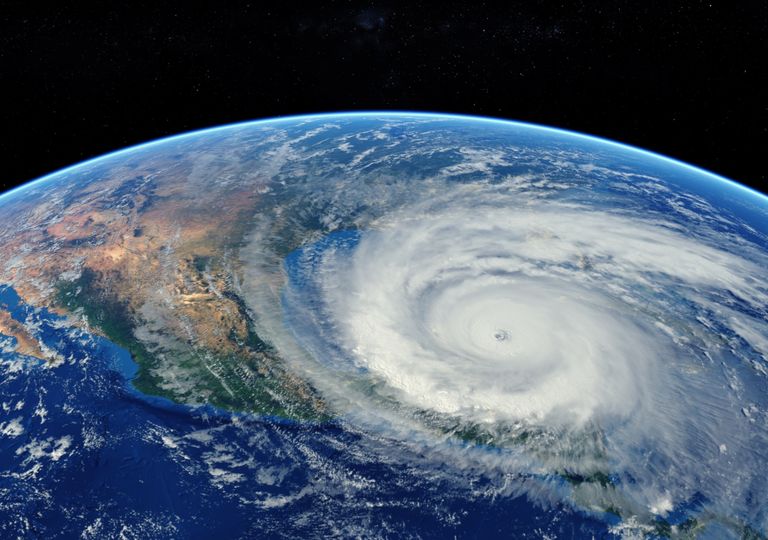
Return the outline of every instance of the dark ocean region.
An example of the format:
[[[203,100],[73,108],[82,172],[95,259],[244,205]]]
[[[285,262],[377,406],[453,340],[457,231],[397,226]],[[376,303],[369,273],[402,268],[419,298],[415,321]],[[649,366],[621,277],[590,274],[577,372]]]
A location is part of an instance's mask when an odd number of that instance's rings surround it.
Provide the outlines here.
[[[610,537],[609,522],[563,507],[542,508],[524,496],[489,498],[470,495],[494,487],[491,479],[479,477],[463,483],[436,466],[432,477],[387,462],[388,442],[372,440],[335,422],[323,425],[229,413],[206,406],[193,408],[136,392],[129,384],[138,369],[127,352],[104,338],[73,327],[63,316],[23,303],[13,288],[0,286],[0,304],[57,355],[50,363],[13,352],[13,338],[4,336],[0,359],[2,398],[0,450],[0,534],[14,538],[21,529],[23,538],[104,538],[122,533],[133,538],[208,538],[213,534],[242,539],[256,535],[283,537],[334,533],[336,513],[344,512],[346,520],[364,529],[387,531],[387,536],[405,536],[416,521],[435,538],[454,535],[465,537],[513,536],[533,529],[567,535]],[[321,509],[327,518],[321,523],[302,520],[301,516]],[[329,241],[353,241],[357,233],[345,233]],[[564,510],[570,515],[568,521],[558,519]],[[381,455],[370,454],[378,444]],[[339,455],[339,447],[351,450]]]

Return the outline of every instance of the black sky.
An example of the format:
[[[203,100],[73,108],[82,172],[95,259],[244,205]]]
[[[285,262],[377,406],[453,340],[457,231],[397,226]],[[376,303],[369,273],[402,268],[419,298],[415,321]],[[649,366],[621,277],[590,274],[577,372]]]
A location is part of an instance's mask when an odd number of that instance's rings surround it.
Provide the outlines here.
[[[289,3],[185,2],[130,2],[93,8],[5,1],[0,18],[1,125],[2,187],[7,188],[76,162],[133,144],[188,130],[262,117],[309,112],[370,109],[413,109],[487,115],[547,124],[615,139],[687,161],[761,189],[768,183],[768,2],[746,0],[722,2],[613,2],[507,2],[503,9],[475,1],[454,4],[325,2],[311,9]]]

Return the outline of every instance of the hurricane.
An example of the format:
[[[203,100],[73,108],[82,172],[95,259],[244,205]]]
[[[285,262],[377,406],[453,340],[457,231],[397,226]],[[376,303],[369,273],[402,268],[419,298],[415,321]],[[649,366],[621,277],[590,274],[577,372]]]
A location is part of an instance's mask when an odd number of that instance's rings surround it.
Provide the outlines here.
[[[540,200],[490,184],[455,187],[440,195],[384,213],[361,230],[338,231],[299,249],[287,258],[287,285],[282,299],[295,340],[310,354],[316,383],[361,422],[378,425],[382,416],[392,423],[432,432],[436,442],[448,437],[526,461],[530,470],[573,482],[577,498],[586,497],[586,505],[629,507],[633,513],[665,516],[674,506],[704,496],[714,505],[742,497],[744,505],[755,495],[727,473],[733,461],[755,461],[753,434],[744,424],[743,398],[751,368],[762,369],[762,358],[749,359],[762,345],[754,340],[768,299],[765,286],[754,278],[768,262],[764,255],[744,244],[727,251],[706,223],[692,231],[674,220],[627,210],[606,211],[583,202]],[[754,319],[727,307],[730,303],[751,307]]]

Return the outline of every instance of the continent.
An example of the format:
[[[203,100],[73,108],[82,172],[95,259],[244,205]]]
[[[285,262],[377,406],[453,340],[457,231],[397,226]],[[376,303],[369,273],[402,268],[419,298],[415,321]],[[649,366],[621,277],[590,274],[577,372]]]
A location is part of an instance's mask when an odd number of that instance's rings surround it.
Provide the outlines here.
[[[15,221],[26,225],[21,229],[5,229],[0,254],[4,259],[0,280],[11,284],[30,304],[45,305],[70,316],[72,323],[93,329],[130,351],[140,370],[132,384],[141,391],[191,405],[210,404],[234,411],[244,411],[290,418],[319,419],[327,417],[326,407],[313,388],[286,368],[276,351],[255,332],[252,317],[239,297],[237,249],[256,209],[259,186],[248,179],[230,187],[211,189],[212,182],[240,168],[238,161],[227,158],[228,146],[223,146],[220,155],[193,145],[182,150],[189,159],[171,158],[165,154],[100,166],[79,181],[50,185],[46,196],[29,204],[34,195],[13,208]],[[21,353],[46,359],[46,352],[24,332],[23,326],[0,313],[0,332],[16,337]]]

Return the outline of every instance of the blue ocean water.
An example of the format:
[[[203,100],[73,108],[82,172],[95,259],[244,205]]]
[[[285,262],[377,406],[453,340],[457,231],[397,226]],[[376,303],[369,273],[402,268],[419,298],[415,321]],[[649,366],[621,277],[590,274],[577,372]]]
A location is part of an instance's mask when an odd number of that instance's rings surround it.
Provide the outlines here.
[[[444,473],[431,478],[406,467],[393,467],[386,457],[387,445],[333,422],[321,425],[227,413],[210,407],[187,407],[136,392],[129,384],[137,369],[127,352],[104,338],[72,327],[55,313],[23,303],[11,287],[0,287],[0,304],[18,321],[24,321],[59,358],[50,364],[14,353],[7,335],[0,355],[3,435],[0,439],[0,492],[4,501],[0,511],[0,531],[3,537],[92,538],[109,537],[122,531],[129,537],[173,538],[250,537],[257,535],[284,537],[335,531],[380,530],[383,536],[460,537],[507,536],[538,529],[545,533],[609,537],[606,521],[562,507],[542,508],[523,496],[487,498],[476,494],[494,486],[491,478],[473,477],[470,485],[451,482]],[[328,241],[353,240],[356,233],[346,233]]]

